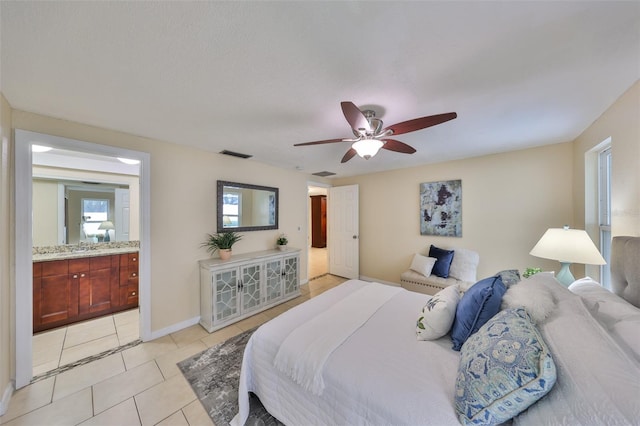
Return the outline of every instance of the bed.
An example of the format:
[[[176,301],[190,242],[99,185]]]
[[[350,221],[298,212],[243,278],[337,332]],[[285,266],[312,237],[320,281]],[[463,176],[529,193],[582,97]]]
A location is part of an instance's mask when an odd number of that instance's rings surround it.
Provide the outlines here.
[[[431,296],[358,280],[350,280],[262,325],[252,336],[245,350],[239,386],[239,412],[232,424],[244,424],[249,412],[249,392],[255,393],[272,416],[289,425],[350,425],[363,424],[386,425],[453,425],[461,423],[454,400],[462,354],[453,350],[450,335],[428,341],[416,340],[416,318]],[[622,297],[607,291],[594,282],[579,282],[570,290],[560,285],[550,273],[537,274],[515,285],[543,291],[553,298],[553,310],[536,326],[554,361],[555,382],[543,397],[509,421],[516,425],[563,424],[638,424],[640,420],[640,308],[640,275],[637,261],[640,255],[640,237],[615,237],[612,246],[612,275],[616,281],[613,287]],[[311,376],[296,364],[298,355],[315,366]],[[314,345],[333,340],[327,355],[321,355]],[[294,356],[286,352],[294,339],[303,343]],[[356,300],[372,300],[362,307],[344,302]],[[348,332],[340,326],[343,322],[352,323]]]

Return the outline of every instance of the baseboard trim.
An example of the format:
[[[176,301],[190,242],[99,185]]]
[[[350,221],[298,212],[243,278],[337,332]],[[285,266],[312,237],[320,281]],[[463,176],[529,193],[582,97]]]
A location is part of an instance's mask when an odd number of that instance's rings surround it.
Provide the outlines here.
[[[183,329],[199,323],[201,317],[199,316],[177,323],[165,328],[151,332],[151,339],[149,340],[154,340],[158,338],[163,337],[169,334],[179,331]]]
[[[7,412],[9,405],[10,400],[14,390],[14,382],[10,381],[7,385],[3,393],[2,398],[0,401],[0,416],[4,415]]]
[[[365,276],[361,275],[360,274],[359,279],[364,281],[375,282],[392,286],[398,287],[402,286],[399,283],[391,282]]]

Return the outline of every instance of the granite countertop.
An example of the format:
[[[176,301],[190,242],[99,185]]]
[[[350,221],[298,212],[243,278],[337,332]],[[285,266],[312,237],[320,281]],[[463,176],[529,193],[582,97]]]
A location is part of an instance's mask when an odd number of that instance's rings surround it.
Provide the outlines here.
[[[91,257],[129,253],[135,252],[139,251],[139,241],[132,241],[130,242],[96,243],[82,243],[78,245],[65,245],[41,247],[34,247],[32,253],[32,262],[62,260]]]

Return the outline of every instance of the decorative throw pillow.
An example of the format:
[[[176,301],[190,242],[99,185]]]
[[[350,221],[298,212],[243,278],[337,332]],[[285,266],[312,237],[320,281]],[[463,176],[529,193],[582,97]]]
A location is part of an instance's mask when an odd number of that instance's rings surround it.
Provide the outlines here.
[[[451,328],[454,320],[457,305],[460,299],[459,291],[456,285],[451,285],[441,290],[432,297],[423,308],[421,315],[417,322],[416,329],[417,340],[435,340],[447,334]]]
[[[509,287],[502,299],[502,309],[523,307],[527,312],[536,324],[540,324],[552,313],[555,308],[555,302],[551,293],[545,286],[536,281],[528,280],[518,285]]]
[[[518,269],[513,269],[511,270],[504,270],[497,273],[496,275],[500,276],[504,285],[508,288],[513,285],[521,281],[521,278]]]
[[[500,310],[501,302],[506,289],[499,276],[493,276],[482,280],[473,285],[463,296],[458,305],[451,333],[453,344],[453,349],[459,351],[463,343],[474,333]]]
[[[426,277],[430,276],[435,263],[437,259],[435,258],[423,256],[416,253],[413,259],[411,264],[410,269],[423,275]]]
[[[431,273],[436,276],[444,278],[448,278],[450,269],[450,266],[454,256],[454,250],[446,250],[430,245],[429,256],[437,259]]]
[[[473,250],[456,248],[454,251],[454,255],[450,267],[449,276],[465,282],[476,282],[476,272],[479,262],[479,254]]]
[[[455,395],[455,407],[461,424],[495,424],[502,423],[512,418],[526,409],[549,392],[556,382],[556,368],[549,350],[540,333],[532,323],[523,308],[503,310],[487,323],[463,345],[456,382]]]

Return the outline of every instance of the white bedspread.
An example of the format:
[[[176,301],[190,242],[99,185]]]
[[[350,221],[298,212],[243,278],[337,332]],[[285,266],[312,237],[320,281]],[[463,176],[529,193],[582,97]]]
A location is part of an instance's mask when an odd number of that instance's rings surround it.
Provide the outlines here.
[[[354,292],[328,309],[298,326],[284,340],[274,360],[274,366],[280,371],[286,374],[305,389],[317,395],[321,395],[324,389],[323,371],[325,363],[334,350],[358,329],[384,304],[401,290],[400,288],[376,283],[371,284]]]
[[[296,328],[326,311],[358,290],[372,284],[353,279],[281,315],[260,327],[248,342],[244,356],[239,388],[239,414],[232,424],[243,425],[249,413],[248,391],[256,393],[269,412],[288,425],[459,425],[453,400],[460,353],[451,350],[450,336],[433,341],[418,341],[415,336],[415,325],[418,314],[430,296],[401,289],[375,312],[368,321],[358,328],[327,357],[323,375],[325,386],[322,395],[315,395],[294,382],[285,374],[274,368],[273,363],[281,344]],[[539,273],[517,285],[543,285],[551,291],[557,308],[539,328],[554,358],[558,374],[556,385],[546,396],[512,420],[517,426],[558,425],[619,425],[640,424],[640,365],[632,353],[619,345],[585,305],[581,298],[560,285],[551,274]],[[639,331],[636,323],[630,323],[631,331]],[[627,325],[629,321],[623,320],[615,324]]]
[[[354,292],[371,284],[360,280],[351,280],[314,298],[302,305],[288,311],[260,327],[248,342],[243,361],[239,390],[239,414],[231,424],[243,425],[249,413],[248,392],[256,393],[269,412],[287,425],[356,425],[363,424],[386,425],[459,425],[453,405],[454,385],[460,353],[451,350],[450,338],[429,342],[417,340],[415,334],[417,316],[430,296],[400,289],[342,344],[336,348],[326,362],[324,373],[325,388],[321,396],[307,392],[286,375],[273,367],[273,362],[282,341],[299,325],[322,313]]]

